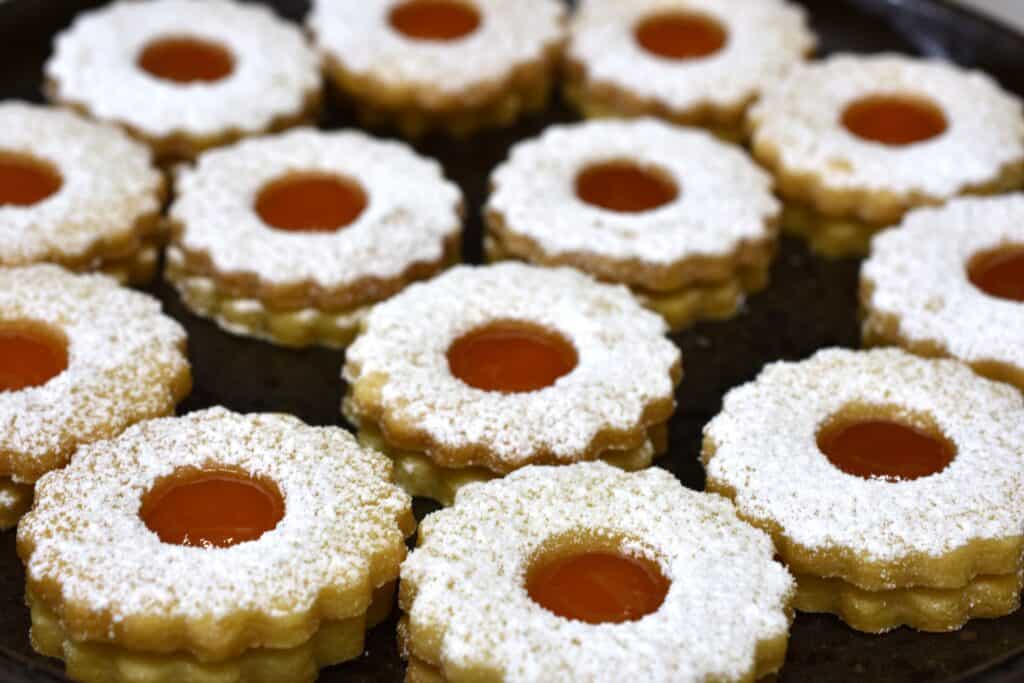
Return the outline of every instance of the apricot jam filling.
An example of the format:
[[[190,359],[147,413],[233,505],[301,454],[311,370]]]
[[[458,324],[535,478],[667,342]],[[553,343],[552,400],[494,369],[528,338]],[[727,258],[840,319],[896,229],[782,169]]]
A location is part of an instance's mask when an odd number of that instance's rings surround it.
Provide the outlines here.
[[[46,331],[36,326],[14,327],[0,326],[0,392],[21,390],[43,385],[66,370],[68,366],[67,342],[60,335]]]
[[[944,133],[948,127],[946,117],[937,106],[923,99],[904,96],[872,96],[855,101],[846,108],[842,115],[842,125],[858,138],[891,146],[903,146],[930,140]]]
[[[276,486],[245,474],[230,470],[202,470],[188,469],[174,474],[160,482],[144,497],[140,515],[147,527],[165,543],[189,546],[223,548],[258,539],[265,533],[275,528],[284,515],[284,501]]]
[[[561,617],[593,624],[629,622],[637,620],[656,611],[662,604],[668,591],[670,584],[656,564],[648,560],[605,551],[579,553],[549,561],[542,560],[528,571],[526,588],[531,599],[540,606]]]
[[[636,213],[654,210],[675,200],[679,190],[665,172],[624,161],[617,161],[593,165],[585,169],[576,177],[575,188],[577,196],[586,203],[606,210],[624,213]]]
[[[533,324],[516,322],[497,322],[472,331],[456,340],[446,352],[450,370],[455,377],[477,389],[507,393],[519,393],[539,390],[551,386],[561,377],[571,372],[576,366],[578,359],[574,347],[560,335]]]
[[[63,180],[60,174],[50,164],[23,155],[0,152],[0,207],[7,206],[29,207],[36,204],[55,194],[62,186]]]
[[[226,48],[216,43],[192,37],[168,37],[159,39],[148,44],[138,57],[138,66],[154,77],[182,84],[195,83],[211,83],[224,79],[234,71],[234,58]]]
[[[817,439],[819,448],[834,466],[846,473],[863,478],[883,478],[893,480],[912,480],[938,473],[945,469],[955,457],[955,448],[951,443],[922,429],[883,419],[871,419],[830,425],[819,432]]]
[[[471,5],[453,0],[412,0],[396,6],[389,15],[389,22],[393,28],[408,38],[427,41],[452,41],[466,36],[472,33],[479,27],[481,20],[478,11]]]
[[[678,60],[696,59],[710,56],[720,51],[725,45],[728,39],[727,31],[716,21],[708,17],[697,14],[683,13],[664,13],[647,18],[638,24],[634,32],[635,41],[648,52],[665,59]]]
[[[1013,245],[982,253],[972,258],[968,267],[968,275],[970,280],[977,288],[994,297],[1020,302],[1024,302],[1024,245]]]
[[[349,179],[328,174],[314,173],[291,174],[270,183],[261,190],[256,199],[255,209],[264,223],[279,230],[305,232],[332,232],[350,225],[363,213],[368,203],[367,195],[357,182]]]

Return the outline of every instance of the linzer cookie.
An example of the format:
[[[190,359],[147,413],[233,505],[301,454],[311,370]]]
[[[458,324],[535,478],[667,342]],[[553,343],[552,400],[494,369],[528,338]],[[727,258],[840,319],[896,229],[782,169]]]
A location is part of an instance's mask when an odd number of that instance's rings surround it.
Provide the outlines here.
[[[358,2],[314,1],[307,23],[326,62],[327,75],[340,92],[351,100],[364,124],[396,126],[405,136],[415,137],[434,129],[463,136],[482,128],[509,125],[524,114],[545,106],[562,50],[566,7],[560,0],[365,0]]]
[[[406,554],[404,539],[415,528],[408,496],[391,483],[391,465],[384,457],[362,448],[341,428],[311,428],[289,415],[239,415],[217,408],[184,416],[143,422],[116,438],[82,448],[68,469],[48,474],[39,483],[35,506],[18,527],[18,552],[26,567],[27,600],[32,613],[31,641],[37,652],[64,659],[69,677],[87,683],[127,680],[155,683],[243,681],[254,683],[313,682],[320,668],[361,655],[366,628],[388,617],[399,567]]]
[[[869,351],[825,350],[802,362],[770,364],[755,381],[727,393],[722,412],[705,427],[703,457],[707,474],[707,489],[733,498],[741,517],[772,534],[780,556],[797,578],[797,610],[834,613],[855,629],[880,633],[904,624],[925,631],[955,630],[974,617],[999,618],[1018,609],[1021,591],[1024,505],[1019,492],[1024,481],[1020,444],[1024,441],[1024,401],[1013,387],[983,379],[956,361],[923,359],[895,349]]]
[[[1024,388],[1024,196],[1017,194],[999,198],[955,200],[942,209],[920,209],[909,214],[899,228],[887,231],[872,240],[872,253],[861,270],[861,303],[865,314],[863,338],[868,345],[897,345],[923,356],[951,356],[968,364],[980,374]]]
[[[0,489],[0,530],[14,526],[31,503],[33,485],[45,472],[65,466],[75,449],[83,444],[116,435],[135,422],[172,413],[191,388],[191,376],[185,352],[185,331],[175,322],[161,313],[159,302],[149,296],[119,287],[112,279],[98,275],[74,275],[54,265],[37,265],[18,268],[0,268]]]
[[[656,468],[630,474],[601,463],[585,463],[562,467],[527,467],[499,481],[470,485],[458,493],[454,506],[428,516],[421,525],[417,548],[401,568],[399,641],[409,665],[407,680],[413,683],[468,680],[519,683],[557,680],[708,681],[751,681],[779,670],[786,654],[794,580],[774,558],[770,537],[740,521],[733,507],[720,497],[687,490],[670,473]]]
[[[673,390],[682,377],[680,352],[666,337],[662,319],[642,308],[625,288],[599,284],[585,275],[568,269],[544,269],[516,263],[482,267],[459,266],[427,283],[418,284],[370,311],[360,335],[347,352],[343,375],[349,386],[342,412],[359,429],[359,440],[384,452],[396,462],[396,480],[411,493],[449,504],[463,484],[499,477],[528,464],[565,464],[599,458],[629,470],[642,469],[667,448],[666,423],[674,410]]]
[[[898,223],[907,210],[924,205],[939,204],[962,194],[992,194],[1019,189],[1024,183],[1024,120],[1020,101],[983,73],[967,71],[948,63],[894,55],[861,56],[841,55],[794,69],[788,76],[769,88],[749,116],[754,156],[775,173],[786,207],[783,228],[806,238],[814,249],[829,256],[865,255],[872,235],[884,227]]]
[[[539,138],[518,144],[492,177],[493,194],[487,204],[485,249],[490,260],[514,258],[545,265],[570,265],[607,281],[628,284],[643,303],[663,316],[676,331],[702,318],[729,318],[736,313],[747,294],[765,287],[776,248],[780,207],[771,190],[771,178],[739,149],[721,142],[701,131],[676,127],[650,119],[636,121],[599,121],[549,128]]]
[[[160,242],[159,219],[166,187],[161,173],[153,166],[150,151],[114,127],[91,122],[69,112],[18,102],[0,103],[0,266],[18,266],[51,261],[74,271],[102,271],[125,283],[140,283],[151,279],[156,269]]]
[[[657,115],[679,124],[702,126],[729,140],[744,138],[743,115],[767,83],[812,53],[816,42],[802,9],[784,0],[582,0],[572,20],[567,55],[566,98],[588,117]]]
[[[459,259],[462,199],[457,187],[445,179],[439,163],[420,156],[403,143],[380,141],[355,131],[329,132],[301,129],[276,136],[250,140],[203,154],[194,167],[180,172],[176,181],[177,198],[168,213],[173,232],[165,272],[191,310],[212,319],[229,332],[266,339],[284,346],[322,345],[340,348],[349,343],[370,306],[398,292],[410,282],[430,277]]]
[[[150,144],[162,160],[191,159],[204,149],[250,135],[282,129],[314,118],[319,108],[321,84],[318,59],[299,29],[276,17],[270,9],[226,0],[154,0],[147,2],[120,2],[79,15],[71,27],[56,36],[55,49],[45,68],[48,96],[55,102],[74,107],[94,117],[119,124]]]

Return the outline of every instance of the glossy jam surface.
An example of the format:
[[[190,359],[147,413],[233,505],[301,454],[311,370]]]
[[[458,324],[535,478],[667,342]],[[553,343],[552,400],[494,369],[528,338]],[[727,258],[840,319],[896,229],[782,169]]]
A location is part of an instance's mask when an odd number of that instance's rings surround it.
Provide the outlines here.
[[[665,174],[627,162],[613,162],[591,166],[583,170],[576,178],[576,194],[583,202],[611,211],[623,213],[637,213],[653,210],[671,202],[678,196],[678,190],[674,183],[670,182]]]
[[[972,259],[968,271],[970,281],[978,288],[991,296],[1018,302],[1024,302],[1024,245],[1016,245],[981,254]]]
[[[392,27],[407,37],[417,40],[440,41],[448,41],[458,39],[473,33],[480,26],[480,17],[475,7],[453,0],[411,0],[395,7],[391,12],[389,18]]]
[[[234,68],[234,59],[227,49],[215,43],[188,37],[170,37],[155,41],[146,46],[138,58],[138,66],[151,75],[161,79],[181,83],[210,83],[218,81],[230,75]]]
[[[556,380],[572,371],[577,363],[576,349],[559,335],[534,325],[510,322],[492,324],[466,334],[453,343],[447,353],[449,367],[453,375],[467,384],[478,389],[506,393],[518,393],[538,390],[553,385]]]
[[[27,207],[39,203],[57,192],[61,187],[63,182],[59,173],[48,164],[18,155],[9,155],[0,153],[0,207],[7,206]]]
[[[144,499],[140,515],[147,527],[166,543],[202,547],[227,547],[260,538],[263,534],[275,528],[284,515],[284,502],[276,488],[261,481],[237,472],[224,470],[189,470],[171,476],[158,484]]]
[[[955,450],[948,442],[918,429],[894,422],[879,420],[866,420],[827,427],[818,435],[818,446],[834,466],[848,474],[864,478],[884,478],[894,480],[912,480],[938,473],[945,469],[955,457]]]
[[[587,552],[545,563],[541,562],[528,573],[527,591],[533,601],[558,616],[594,624],[635,621],[657,610],[663,602],[670,584],[656,565],[648,561],[608,552]]]
[[[256,200],[256,211],[266,224],[279,230],[311,232],[330,232],[348,226],[358,218],[366,208],[368,201],[366,194],[358,184],[353,181],[331,175],[313,174],[296,174],[271,183],[260,192]]]
[[[923,100],[908,97],[888,96],[863,98],[851,104],[843,113],[842,122],[846,129],[861,139],[892,146],[903,146],[930,140],[944,133],[948,126],[945,116],[939,108]]]
[[[725,29],[718,23],[710,18],[696,14],[678,13],[668,13],[654,16],[644,20],[636,28],[634,34],[636,42],[648,52],[666,59],[679,60],[703,58],[715,54],[724,47],[728,39]]]
[[[0,327],[0,392],[21,390],[43,385],[66,370],[68,366],[67,344],[54,335],[26,329],[11,329]]]

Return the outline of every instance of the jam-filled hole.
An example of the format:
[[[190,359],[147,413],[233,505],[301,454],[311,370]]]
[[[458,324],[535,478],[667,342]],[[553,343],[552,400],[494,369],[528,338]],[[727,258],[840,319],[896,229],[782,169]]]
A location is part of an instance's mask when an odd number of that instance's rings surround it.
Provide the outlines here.
[[[499,321],[471,331],[457,339],[447,350],[448,365],[453,375],[468,385],[481,390],[508,393],[519,393],[539,390],[551,386],[561,377],[568,374],[576,367],[578,360],[574,346],[558,333],[535,324],[515,321]]]
[[[708,57],[720,51],[728,41],[728,34],[725,28],[716,20],[700,14],[681,12],[672,12],[654,15],[643,20],[634,29],[635,40],[644,50],[659,57],[674,60],[684,60]]]
[[[968,263],[968,276],[973,285],[990,296],[1017,302],[1024,302],[1024,244],[1020,245],[1009,245],[977,254]]]
[[[368,205],[368,197],[358,182],[348,178],[330,174],[310,172],[306,173],[294,173],[268,183],[257,195],[255,209],[265,224],[280,230],[306,232],[332,232],[350,225],[361,215]]]
[[[142,70],[157,78],[183,84],[192,83],[211,83],[224,79],[233,72],[235,63],[234,58],[230,51],[218,43],[194,37],[184,36],[171,36],[155,40],[146,45],[139,55],[137,63]]]
[[[641,165],[627,161],[613,161],[591,165],[583,169],[576,177],[575,188],[578,198],[586,203],[606,210],[623,213],[636,213],[654,210],[675,200],[679,193],[678,187],[667,172],[652,166]]]
[[[68,366],[68,342],[63,333],[47,325],[33,322],[18,322],[16,323],[0,323],[0,392],[17,391],[42,386],[65,371]]]
[[[58,192],[63,184],[63,179],[59,171],[50,163],[22,154],[0,152],[0,207],[7,206],[28,207],[43,201]]]
[[[923,98],[899,95],[882,95],[863,98],[850,104],[842,113],[842,124],[852,134],[862,139],[891,146],[903,146],[931,140],[943,134],[948,127],[946,116],[938,106]]]
[[[389,21],[393,28],[408,38],[427,41],[450,41],[464,37],[474,32],[479,27],[481,20],[478,10],[470,4],[454,0],[411,0],[397,6],[390,12]]]
[[[165,543],[198,547],[229,547],[240,543],[259,539],[263,534],[274,529],[284,514],[284,501],[278,488],[274,483],[234,469],[206,469],[184,468],[161,480],[143,497],[140,516],[147,527]]]

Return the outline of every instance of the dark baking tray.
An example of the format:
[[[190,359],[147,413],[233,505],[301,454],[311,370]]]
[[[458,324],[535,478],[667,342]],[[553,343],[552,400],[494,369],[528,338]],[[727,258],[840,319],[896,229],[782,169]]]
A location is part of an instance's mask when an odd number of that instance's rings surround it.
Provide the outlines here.
[[[785,239],[768,290],[750,299],[742,314],[728,322],[701,324],[673,338],[683,349],[686,377],[678,392],[679,411],[671,423],[671,450],[658,464],[676,474],[688,486],[701,489],[704,475],[697,459],[702,425],[719,410],[721,397],[729,388],[752,379],[766,362],[802,358],[825,346],[858,346],[856,260],[825,261],[811,255],[800,242]],[[881,637],[853,632],[831,615],[797,615],[781,681],[938,681],[987,682],[1024,680],[1024,610],[1000,620],[975,620],[956,633],[936,635],[901,629]],[[196,390],[181,407],[182,412],[219,404],[244,412],[277,411],[292,413],[315,425],[345,424],[337,411],[344,387],[338,378],[343,355],[323,350],[290,351],[224,334],[211,324],[187,314],[170,288],[158,283],[149,289],[188,330]],[[807,0],[823,52],[892,50],[940,57],[987,70],[1010,89],[1024,96],[1024,36],[976,15],[925,0]],[[67,0],[10,0],[0,5],[0,98],[40,99],[40,73],[54,33],[69,23],[76,11],[102,3]],[[548,111],[510,130],[484,134],[464,143],[432,138],[417,145],[422,152],[442,160],[449,176],[460,184],[467,197],[466,261],[480,262],[480,211],[490,170],[505,157],[510,143],[535,134],[552,122],[573,120],[573,115],[557,102]],[[23,603],[23,572],[14,550],[14,532],[0,534],[0,680],[22,683],[64,680],[59,662],[35,655],[28,644],[28,613]],[[394,642],[395,618],[368,633],[366,653],[355,661],[323,671],[320,681],[401,681],[405,671]],[[327,129],[354,125],[344,102],[331,102],[321,124]],[[282,15],[298,20],[305,14],[307,2],[283,0],[272,3]],[[416,501],[419,517],[433,509],[426,501]]]

